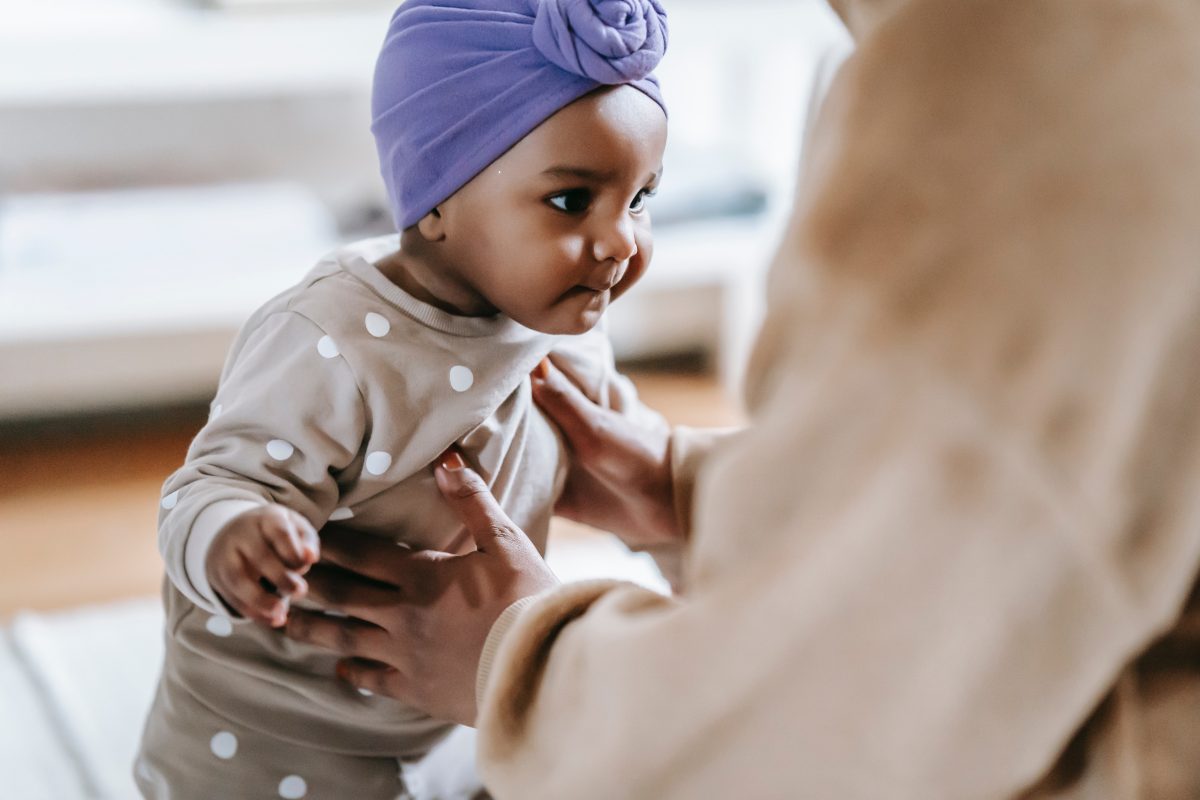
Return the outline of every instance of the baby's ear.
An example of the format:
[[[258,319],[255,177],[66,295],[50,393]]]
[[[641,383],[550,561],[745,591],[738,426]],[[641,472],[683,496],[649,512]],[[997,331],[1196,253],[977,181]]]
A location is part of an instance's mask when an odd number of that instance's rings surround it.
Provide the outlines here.
[[[421,236],[426,240],[431,242],[442,241],[446,236],[445,227],[440,208],[436,207],[419,220],[416,226]]]

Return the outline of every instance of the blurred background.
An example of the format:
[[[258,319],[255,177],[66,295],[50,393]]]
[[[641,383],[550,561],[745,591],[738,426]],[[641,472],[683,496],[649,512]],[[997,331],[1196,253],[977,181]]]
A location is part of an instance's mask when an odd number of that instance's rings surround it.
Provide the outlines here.
[[[327,249],[391,229],[368,126],[372,65],[395,2],[372,0],[0,0],[0,538],[0,795],[21,800],[135,797],[128,768],[159,664],[157,589],[161,579],[155,531],[158,492],[205,418],[225,353],[239,326],[256,306],[299,279]],[[850,43],[823,0],[672,0],[670,51],[659,72],[672,113],[663,187],[652,203],[657,253],[648,275],[608,315],[615,352],[649,404],[676,422],[706,426],[741,422],[737,388],[763,309],[763,282],[773,248],[788,213],[807,118]],[[604,537],[557,523],[550,548],[551,563],[566,578],[615,573],[662,587],[651,566]]]

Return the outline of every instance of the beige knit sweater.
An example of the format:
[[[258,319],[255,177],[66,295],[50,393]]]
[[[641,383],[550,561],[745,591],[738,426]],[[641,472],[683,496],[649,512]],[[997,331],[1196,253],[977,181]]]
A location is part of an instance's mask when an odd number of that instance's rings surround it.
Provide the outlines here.
[[[820,114],[791,229],[772,269],[769,313],[748,381],[752,428],[710,452],[682,430],[674,441],[682,488],[700,463],[683,596],[671,600],[623,583],[571,584],[505,615],[494,632],[499,651],[481,667],[480,755],[484,777],[498,798],[694,800],[698,798],[1200,798],[1200,190],[1200,4],[1192,0],[918,0],[843,8],[860,40]]]

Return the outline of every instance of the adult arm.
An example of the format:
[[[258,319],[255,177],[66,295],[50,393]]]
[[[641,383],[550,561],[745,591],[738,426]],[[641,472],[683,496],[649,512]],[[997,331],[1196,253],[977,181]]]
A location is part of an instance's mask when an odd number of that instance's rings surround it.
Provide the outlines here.
[[[994,3],[914,3],[866,42],[836,86],[818,130],[797,217],[773,270],[770,310],[752,375],[753,428],[705,467],[698,488],[689,595],[680,603],[628,586],[564,587],[528,603],[501,636],[479,706],[481,772],[497,797],[654,797],[738,796],[748,789],[763,797],[1009,797],[1033,785],[1145,647],[1174,623],[1200,566],[1194,399],[1200,389],[1194,227],[1199,131],[1176,95],[1110,91],[1111,86],[1170,86],[1198,25],[1191,12],[1128,15]],[[1122,796],[1130,779],[1098,759],[1089,765],[1099,794]],[[1119,40],[1138,56],[1114,63],[1101,54]],[[1187,130],[1165,150],[1155,132]]]

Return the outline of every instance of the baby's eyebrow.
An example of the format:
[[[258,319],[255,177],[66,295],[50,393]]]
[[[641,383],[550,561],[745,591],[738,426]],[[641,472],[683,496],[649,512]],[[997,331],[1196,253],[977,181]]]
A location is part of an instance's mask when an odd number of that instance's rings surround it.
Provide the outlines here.
[[[601,171],[575,166],[560,165],[551,167],[543,171],[542,175],[554,177],[575,178],[597,182],[607,182],[613,180],[616,176],[615,171]]]
[[[557,165],[543,171],[541,175],[558,178],[573,178],[598,183],[606,183],[614,181],[618,176],[616,170],[604,171],[582,167],[565,165]],[[656,172],[647,178],[647,183],[662,179],[663,167],[659,166]]]

